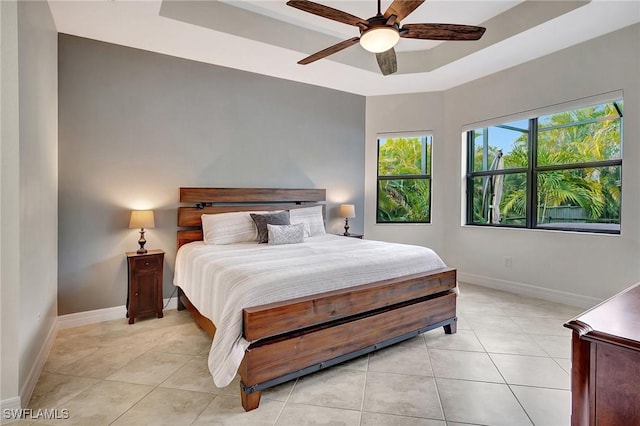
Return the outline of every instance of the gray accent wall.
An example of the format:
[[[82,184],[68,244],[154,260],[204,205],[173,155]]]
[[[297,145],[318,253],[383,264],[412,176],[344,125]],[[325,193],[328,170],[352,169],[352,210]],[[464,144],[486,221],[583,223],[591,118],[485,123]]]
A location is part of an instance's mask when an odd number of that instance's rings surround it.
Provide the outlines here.
[[[352,232],[363,232],[365,97],[62,34],[59,38],[59,173],[58,310],[64,314],[125,305],[127,278],[125,252],[137,250],[138,231],[127,228],[131,209],[151,209],[155,211],[156,227],[146,232],[147,249],[165,249],[164,297],[171,295],[176,245],[176,210],[180,186],[327,188],[327,232],[341,232],[343,223],[336,215],[338,203],[355,203],[358,216],[350,222]]]

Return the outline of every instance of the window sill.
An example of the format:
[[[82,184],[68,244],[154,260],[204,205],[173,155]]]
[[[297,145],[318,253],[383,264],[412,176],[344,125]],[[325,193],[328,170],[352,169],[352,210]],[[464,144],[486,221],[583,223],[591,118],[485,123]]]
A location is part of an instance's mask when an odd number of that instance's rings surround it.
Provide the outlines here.
[[[621,237],[621,232],[614,233],[612,232],[600,232],[584,230],[572,230],[564,228],[562,229],[553,229],[549,226],[542,228],[533,228],[517,227],[501,226],[470,224],[462,224],[461,228],[487,229],[507,231],[513,231],[520,232],[524,231],[543,232],[558,234],[559,233],[575,235],[601,236],[610,237]]]

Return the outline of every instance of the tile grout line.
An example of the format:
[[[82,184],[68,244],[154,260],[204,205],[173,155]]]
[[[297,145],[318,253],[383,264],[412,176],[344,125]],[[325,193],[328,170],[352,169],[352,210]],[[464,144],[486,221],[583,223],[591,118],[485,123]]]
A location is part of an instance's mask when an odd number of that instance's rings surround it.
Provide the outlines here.
[[[492,362],[499,373],[503,378],[510,392],[513,396],[533,426],[535,423],[531,415],[527,410],[522,402],[517,396],[512,387],[512,385],[517,386],[516,384],[509,383],[501,371],[496,364],[490,352],[486,352]],[[532,336],[532,334],[523,329],[516,323],[521,330],[523,334],[529,337],[533,343],[541,349],[548,356],[540,357],[541,358],[548,358],[553,359],[538,343]],[[529,356],[531,355],[515,354],[504,354],[502,355],[525,356]],[[527,386],[533,388],[542,388],[549,389],[551,388],[545,387]],[[514,323],[513,318],[509,315],[507,315]],[[526,317],[518,317],[521,318],[528,318]]]
[[[145,398],[151,394],[157,387],[157,385],[153,387],[148,392],[132,405],[117,417],[113,421],[108,424],[112,425],[132,409],[136,406]],[[152,349],[149,349],[143,353],[129,362],[116,371],[118,371],[130,364],[134,360],[139,358],[150,351]],[[117,380],[113,380],[111,381],[122,383],[128,383]],[[102,379],[103,382],[107,381],[107,378]],[[116,372],[112,373],[113,374]]]
[[[298,383],[299,379],[300,378],[296,378],[293,385],[286,398],[281,408],[280,409],[278,414],[273,424],[274,426],[277,425],[284,411],[288,404],[292,394]]]
[[[359,425],[362,426],[364,410],[365,399],[366,397],[366,392],[368,377],[369,370],[370,354],[366,354],[367,358],[365,373],[364,376],[364,382],[362,392],[362,396],[360,408],[360,414]]]
[[[514,393],[502,371],[497,366],[494,359],[490,355],[483,343],[480,340],[476,334],[476,337],[485,350],[485,352],[489,358],[494,367],[498,372],[504,381],[504,383],[507,387],[512,396],[514,397],[520,407],[531,423],[533,425],[535,425],[530,415],[525,408],[521,402]],[[475,330],[474,333],[475,335]]]
[[[427,343],[426,336],[422,333],[422,338],[429,362],[432,374],[434,384],[436,392],[436,398],[437,396],[439,406],[442,414],[442,418],[446,426],[447,419],[446,412],[445,412],[441,397],[437,379],[435,373],[429,350],[429,346]]]

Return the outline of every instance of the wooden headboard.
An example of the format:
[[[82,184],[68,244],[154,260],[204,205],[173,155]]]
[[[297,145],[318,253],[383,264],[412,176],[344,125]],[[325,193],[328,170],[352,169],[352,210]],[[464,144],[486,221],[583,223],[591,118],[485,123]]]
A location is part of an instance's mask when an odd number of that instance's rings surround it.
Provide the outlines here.
[[[216,188],[180,187],[180,203],[192,205],[178,207],[178,221],[177,244],[178,248],[186,243],[202,240],[201,214],[212,214],[241,211],[268,211],[299,208],[317,204],[326,200],[326,189],[246,188]]]

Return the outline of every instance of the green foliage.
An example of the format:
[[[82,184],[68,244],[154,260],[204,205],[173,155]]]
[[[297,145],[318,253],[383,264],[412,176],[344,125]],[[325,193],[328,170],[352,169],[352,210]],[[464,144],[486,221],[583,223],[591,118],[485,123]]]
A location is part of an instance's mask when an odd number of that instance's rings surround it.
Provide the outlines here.
[[[430,181],[423,179],[406,179],[402,180],[380,180],[378,184],[378,211],[377,222],[429,222],[430,190]]]
[[[430,167],[430,142],[423,148],[423,143],[427,138],[414,137],[410,138],[389,138],[379,142],[378,177],[390,177],[390,179],[378,179],[378,199],[377,222],[429,222],[430,202],[430,179],[426,176]]]
[[[548,223],[550,211],[577,206],[583,209],[588,221],[619,223],[620,211],[620,166],[612,166],[593,168],[573,165],[621,158],[621,122],[613,103],[609,103],[551,115],[538,118],[537,166],[567,166],[563,170],[539,171],[537,180],[538,206],[538,223]],[[522,222],[526,213],[527,185],[525,173],[505,174],[502,199],[500,206],[503,223],[514,224]],[[528,147],[527,134],[523,133],[513,144],[512,150],[504,155],[505,168],[528,168]],[[486,212],[482,212],[482,177],[474,181],[473,210],[475,223],[487,223]],[[482,160],[482,145],[474,151],[474,164]],[[489,148],[490,159],[496,155],[496,149]]]

